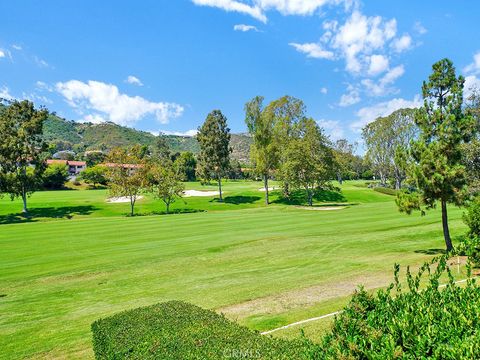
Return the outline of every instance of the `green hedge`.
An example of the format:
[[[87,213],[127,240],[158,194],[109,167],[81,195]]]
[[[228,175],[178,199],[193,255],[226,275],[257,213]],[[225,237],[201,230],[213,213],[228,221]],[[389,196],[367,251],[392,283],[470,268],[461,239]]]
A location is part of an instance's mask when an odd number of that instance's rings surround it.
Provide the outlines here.
[[[120,313],[108,318],[98,320],[92,324],[93,340],[93,348],[97,359],[229,359],[244,359],[248,358],[261,359],[310,359],[308,352],[317,347],[306,340],[288,341],[262,335],[230,321],[223,316],[187,303],[176,301],[146,307]]]
[[[376,187],[375,186],[374,191],[388,195],[396,196],[398,192],[399,191],[391,188],[381,187]]]

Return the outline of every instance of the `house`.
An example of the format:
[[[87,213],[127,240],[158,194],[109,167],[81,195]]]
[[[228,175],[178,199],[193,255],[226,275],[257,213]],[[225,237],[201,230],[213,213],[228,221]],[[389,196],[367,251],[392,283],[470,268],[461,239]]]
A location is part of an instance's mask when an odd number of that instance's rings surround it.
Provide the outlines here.
[[[60,164],[64,165],[68,167],[68,171],[70,176],[75,176],[87,168],[86,162],[82,161],[65,160],[49,159],[46,161],[47,165],[56,164]]]

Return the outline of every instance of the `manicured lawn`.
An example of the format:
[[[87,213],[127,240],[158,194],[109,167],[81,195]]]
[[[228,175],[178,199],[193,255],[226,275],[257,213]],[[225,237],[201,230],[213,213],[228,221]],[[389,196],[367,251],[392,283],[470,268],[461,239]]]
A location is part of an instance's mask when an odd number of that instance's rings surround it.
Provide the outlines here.
[[[346,184],[343,189],[343,199],[330,194],[323,199],[327,202],[355,204],[342,210],[330,211],[310,211],[278,203],[265,208],[260,183],[230,182],[225,185],[225,195],[236,199],[223,205],[209,198],[188,198],[175,204],[175,209],[186,208],[207,211],[202,212],[161,216],[124,217],[129,204],[106,204],[106,190],[45,192],[34,194],[29,205],[41,218],[24,223],[9,214],[18,211],[19,203],[0,200],[0,348],[0,357],[8,359],[28,357],[58,357],[79,358],[92,357],[90,325],[95,319],[123,310],[173,299],[185,300],[201,306],[223,311],[231,318],[252,328],[265,330],[291,322],[337,310],[348,300],[348,295],[357,283],[366,282],[369,287],[384,286],[391,278],[391,270],[394,263],[417,265],[444,247],[438,211],[430,212],[426,217],[399,215],[391,196]],[[139,203],[137,211],[142,214],[164,209],[161,203],[147,197]],[[450,213],[453,235],[461,234],[464,230],[459,209],[452,208]],[[187,189],[205,189],[198,184],[187,184]]]

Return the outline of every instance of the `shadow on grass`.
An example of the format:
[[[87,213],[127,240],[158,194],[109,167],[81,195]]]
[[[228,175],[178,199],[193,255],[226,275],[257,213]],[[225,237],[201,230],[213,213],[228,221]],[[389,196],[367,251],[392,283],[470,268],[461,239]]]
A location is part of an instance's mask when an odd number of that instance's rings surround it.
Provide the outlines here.
[[[134,217],[146,216],[159,215],[165,215],[180,214],[193,213],[206,212],[206,210],[200,209],[193,209],[186,208],[182,209],[174,209],[169,211],[169,214],[165,211],[155,211],[140,213],[136,213],[132,216]],[[127,217],[133,217],[129,214],[126,214]]]
[[[236,196],[230,196],[224,197],[223,201],[224,203],[237,205],[242,204],[251,204],[261,199],[261,197],[259,196],[247,196],[240,195]],[[221,202],[218,197],[209,201],[212,202]]]
[[[0,215],[0,225],[5,224],[10,224],[32,222],[36,222],[39,218],[66,219],[70,219],[76,215],[90,215],[93,211],[98,209],[97,207],[89,205],[79,206],[56,207],[34,208],[29,210],[28,214],[14,214]]]
[[[315,202],[342,203],[348,201],[340,191],[330,190],[321,190],[317,191],[313,198]],[[297,190],[292,192],[288,198],[287,198],[282,195],[277,199],[271,202],[276,203],[288,205],[304,205],[307,203],[307,199],[306,192],[301,190]]]
[[[428,255],[435,255],[444,254],[446,253],[445,249],[430,248],[432,249],[427,249],[417,250],[413,251],[416,253]]]

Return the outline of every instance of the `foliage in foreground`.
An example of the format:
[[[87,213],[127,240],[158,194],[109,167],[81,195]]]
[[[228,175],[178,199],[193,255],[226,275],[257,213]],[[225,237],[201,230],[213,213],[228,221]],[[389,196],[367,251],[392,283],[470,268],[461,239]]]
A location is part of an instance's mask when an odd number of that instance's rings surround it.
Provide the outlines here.
[[[326,358],[365,358],[392,359],[397,358],[412,359],[421,358],[444,359],[468,359],[480,357],[480,288],[473,279],[469,279],[465,286],[456,285],[448,266],[446,257],[441,257],[436,269],[432,271],[431,264],[425,264],[416,276],[407,271],[408,291],[402,291],[398,276],[399,268],[397,264],[395,274],[395,283],[385,290],[380,290],[373,296],[361,289],[357,292],[343,312],[335,321],[331,332],[325,336],[323,343]],[[424,289],[420,289],[421,279],[424,272],[428,272],[428,284]],[[448,277],[448,283],[440,288],[440,277],[446,273]]]
[[[236,358],[243,359],[247,358],[264,359],[307,359],[303,341],[289,341],[263,336],[228,320],[223,316],[187,303],[173,301],[120,313],[108,318],[96,321],[92,325],[94,351],[97,359],[215,359]]]
[[[136,359],[142,358],[185,359],[255,358],[262,359],[409,359],[424,358],[439,359],[480,358],[480,288],[472,278],[464,284],[456,284],[448,266],[448,256],[443,256],[424,264],[415,276],[407,269],[407,289],[403,290],[399,278],[399,265],[395,266],[395,281],[386,289],[371,295],[361,288],[354,295],[350,303],[335,320],[331,330],[319,346],[305,339],[289,341],[263,336],[238,325],[213,312],[181,302],[171,302],[120,313],[109,318],[96,321],[92,326],[94,349],[97,359],[127,358]],[[446,285],[439,285],[445,274],[448,280]],[[422,280],[423,274],[428,274],[427,279]],[[470,277],[470,265],[468,271]]]

